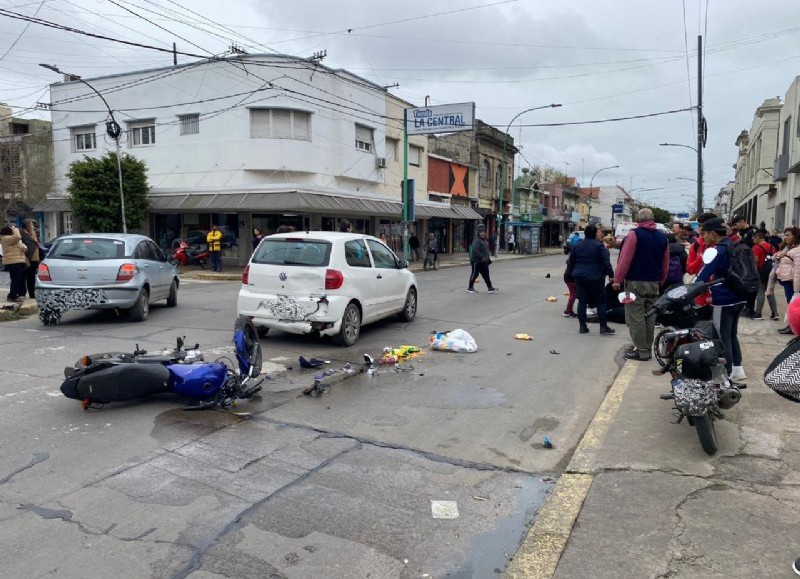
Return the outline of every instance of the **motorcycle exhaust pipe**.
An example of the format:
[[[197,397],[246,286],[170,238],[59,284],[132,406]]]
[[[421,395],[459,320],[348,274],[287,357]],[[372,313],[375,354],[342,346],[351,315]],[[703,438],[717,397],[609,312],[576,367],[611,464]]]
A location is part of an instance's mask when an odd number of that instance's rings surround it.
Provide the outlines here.
[[[724,388],[720,391],[718,404],[721,409],[730,409],[741,400],[741,393],[739,389],[735,388]]]

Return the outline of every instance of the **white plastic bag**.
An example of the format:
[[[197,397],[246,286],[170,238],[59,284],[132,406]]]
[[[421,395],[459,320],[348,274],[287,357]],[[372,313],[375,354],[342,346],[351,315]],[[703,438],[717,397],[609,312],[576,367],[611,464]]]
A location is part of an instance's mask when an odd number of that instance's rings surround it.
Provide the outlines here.
[[[431,339],[430,346],[432,350],[447,351],[465,353],[473,353],[477,351],[477,345],[473,337],[466,331],[462,329],[456,329],[446,333],[438,333]]]

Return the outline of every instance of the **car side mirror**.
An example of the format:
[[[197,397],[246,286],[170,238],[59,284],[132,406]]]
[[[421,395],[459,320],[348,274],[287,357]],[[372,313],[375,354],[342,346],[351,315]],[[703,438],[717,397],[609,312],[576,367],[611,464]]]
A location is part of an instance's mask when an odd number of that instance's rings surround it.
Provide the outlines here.
[[[398,268],[400,269],[404,269],[408,268],[409,264],[409,262],[408,261],[403,259],[399,259],[397,263]]]

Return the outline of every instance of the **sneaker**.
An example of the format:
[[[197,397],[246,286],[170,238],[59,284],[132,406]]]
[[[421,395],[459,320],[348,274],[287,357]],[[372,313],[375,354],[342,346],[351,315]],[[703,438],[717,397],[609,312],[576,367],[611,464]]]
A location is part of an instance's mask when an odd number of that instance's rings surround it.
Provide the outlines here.
[[[466,289],[467,293],[475,294],[479,293],[473,288],[468,288]]]
[[[577,318],[577,314],[573,312],[563,312],[562,315],[566,318]]]
[[[770,316],[770,320],[775,321],[779,320],[779,315],[776,313],[772,313]]]
[[[750,316],[750,319],[755,320],[763,320],[763,316],[760,314],[753,314]]]
[[[579,333],[584,334],[586,334],[590,332],[589,328],[588,327],[584,325],[579,328]]]
[[[791,327],[789,326],[787,326],[783,328],[778,330],[778,333],[783,334],[787,334],[785,335],[791,334],[793,333]]]
[[[733,366],[732,371],[729,377],[731,381],[743,380],[747,378],[744,371],[742,366]]]
[[[800,559],[796,559],[798,560],[795,560],[792,566],[792,568],[796,575],[800,575]]]
[[[599,332],[600,334],[605,335],[610,335],[615,333],[615,329],[612,328],[606,325],[607,326],[601,326]]]
[[[499,292],[499,289],[495,287],[494,287],[490,289],[487,292],[491,294]]]

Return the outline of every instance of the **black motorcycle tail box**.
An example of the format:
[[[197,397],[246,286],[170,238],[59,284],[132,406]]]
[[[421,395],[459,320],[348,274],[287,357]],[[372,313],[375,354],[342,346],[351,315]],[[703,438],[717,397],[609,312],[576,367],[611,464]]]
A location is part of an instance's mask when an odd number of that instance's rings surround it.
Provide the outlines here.
[[[677,350],[675,356],[678,371],[682,377],[692,379],[707,381],[712,379],[713,367],[718,363],[719,357],[718,349],[713,341],[709,340],[708,341],[696,342],[680,345]]]
[[[66,397],[79,400],[108,401],[123,401],[147,396],[153,394],[170,392],[170,372],[163,364],[145,364],[111,364],[105,367],[102,372],[94,372],[90,373],[76,372],[62,384],[61,391]]]

